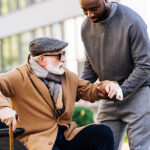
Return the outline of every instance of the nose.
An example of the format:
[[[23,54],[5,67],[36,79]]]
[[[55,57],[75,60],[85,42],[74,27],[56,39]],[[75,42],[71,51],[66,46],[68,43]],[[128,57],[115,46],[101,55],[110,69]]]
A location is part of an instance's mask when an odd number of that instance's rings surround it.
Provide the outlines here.
[[[91,11],[87,11],[89,12],[87,14],[88,18],[92,18],[94,15],[95,14]]]

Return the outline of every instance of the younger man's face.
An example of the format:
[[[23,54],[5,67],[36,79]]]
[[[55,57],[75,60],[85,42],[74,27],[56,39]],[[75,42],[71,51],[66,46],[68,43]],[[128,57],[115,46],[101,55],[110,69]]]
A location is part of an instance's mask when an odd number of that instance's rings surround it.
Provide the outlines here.
[[[91,21],[95,23],[99,23],[97,22],[102,21],[106,19],[105,16],[106,18],[107,8],[105,2],[102,0],[80,0],[80,5],[83,10],[84,13],[90,20]]]

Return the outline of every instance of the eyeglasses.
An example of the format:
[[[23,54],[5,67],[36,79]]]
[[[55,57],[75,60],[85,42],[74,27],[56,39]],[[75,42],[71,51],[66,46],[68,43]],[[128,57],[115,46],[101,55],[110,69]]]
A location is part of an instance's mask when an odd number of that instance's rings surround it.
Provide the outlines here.
[[[65,56],[65,51],[61,52],[63,53],[55,54],[45,54],[42,56],[57,56],[57,60],[61,61],[59,60],[62,58],[60,57]]]

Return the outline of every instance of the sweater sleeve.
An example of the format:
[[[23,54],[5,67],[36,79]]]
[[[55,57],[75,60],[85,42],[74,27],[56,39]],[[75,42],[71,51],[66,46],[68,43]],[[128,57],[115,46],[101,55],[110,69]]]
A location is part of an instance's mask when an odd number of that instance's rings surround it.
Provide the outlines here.
[[[86,56],[86,60],[84,64],[84,69],[82,75],[81,79],[82,77],[82,79],[90,81],[92,83],[93,83],[97,80],[98,76],[97,75],[94,71],[90,62],[90,59],[89,61],[87,54]]]
[[[147,81],[150,77],[150,43],[148,35],[146,28],[146,25],[141,23],[141,24],[140,23],[131,26],[129,31],[130,49],[133,60],[134,66],[134,68],[132,72],[129,77],[125,80],[121,86],[122,90],[123,90],[124,98],[125,98],[131,95],[132,94]]]

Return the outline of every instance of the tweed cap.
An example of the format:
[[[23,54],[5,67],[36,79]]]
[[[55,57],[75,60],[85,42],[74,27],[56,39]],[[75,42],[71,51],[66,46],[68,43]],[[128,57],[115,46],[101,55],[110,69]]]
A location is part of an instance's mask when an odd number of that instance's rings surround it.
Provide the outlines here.
[[[37,38],[30,42],[29,47],[30,54],[34,57],[35,56],[37,56],[48,52],[57,51],[63,49],[67,46],[68,46],[68,43],[54,38],[44,37],[39,37],[41,38]]]

